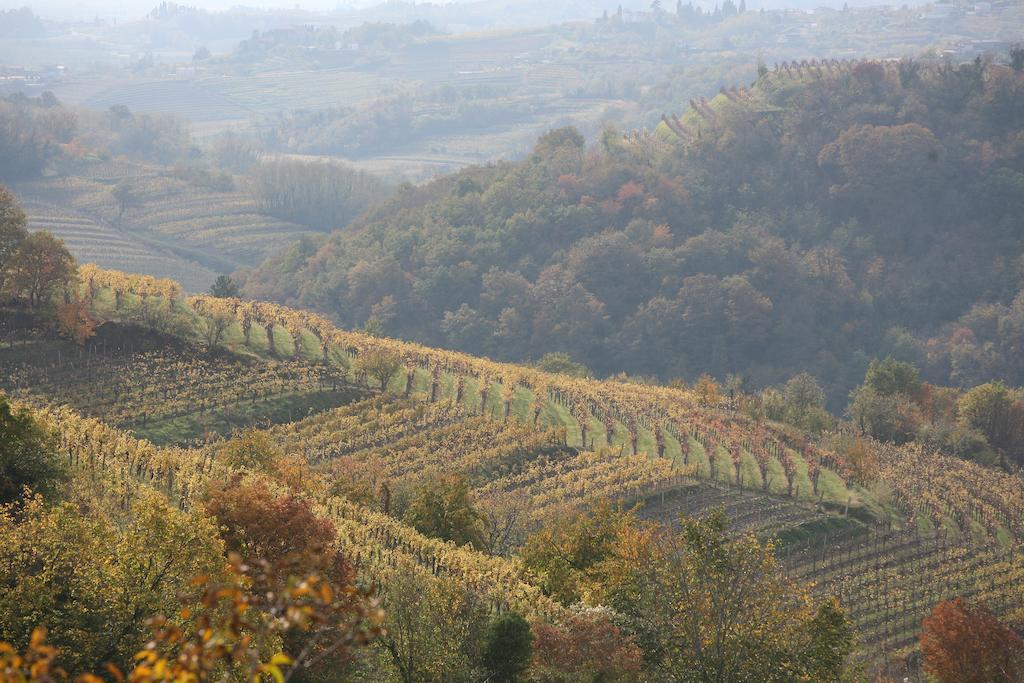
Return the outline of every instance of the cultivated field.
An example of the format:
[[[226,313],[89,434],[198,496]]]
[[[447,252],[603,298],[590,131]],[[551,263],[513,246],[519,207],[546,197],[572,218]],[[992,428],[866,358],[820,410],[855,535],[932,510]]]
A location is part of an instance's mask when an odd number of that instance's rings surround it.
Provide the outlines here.
[[[856,625],[863,658],[914,648],[922,617],[937,600],[963,594],[1010,619],[1024,615],[1018,589],[1021,580],[1024,501],[1009,476],[945,457],[891,448],[880,478],[867,486],[855,482],[839,454],[820,449],[780,424],[752,423],[731,411],[698,406],[692,394],[664,388],[580,380],[339,330],[315,316],[274,305],[198,297],[175,305],[198,316],[235,312],[236,322],[226,329],[222,349],[204,353],[182,340],[159,340],[111,349],[109,339],[63,355],[41,332],[9,335],[4,357],[23,360],[6,388],[37,402],[65,403],[166,442],[191,443],[200,425],[222,434],[231,427],[259,424],[284,453],[301,458],[327,477],[374,499],[393,482],[413,483],[424,477],[453,472],[466,477],[478,499],[497,509],[514,510],[519,524],[510,544],[546,521],[606,499],[639,506],[640,517],[672,523],[678,516],[725,508],[735,529],[778,540],[778,553],[791,576],[843,601]],[[431,572],[483,583],[497,605],[526,605],[556,610],[501,559],[433,543],[371,508],[336,497],[321,501],[359,561],[409,562]],[[122,307],[132,299],[131,277],[94,275],[96,311],[116,321],[121,311],[104,282],[120,288]],[[359,368],[360,355],[389,352],[403,359],[384,386]],[[187,506],[189,485],[182,469],[164,483]],[[86,448],[104,452],[103,438]],[[986,493],[967,496],[968,485]],[[490,566],[484,581],[478,569]]]
[[[103,266],[179,279],[190,292],[206,290],[218,273],[229,273],[241,266],[255,265],[267,256],[292,244],[308,228],[263,214],[250,194],[240,190],[217,191],[199,187],[174,176],[169,169],[116,161],[83,164],[77,175],[45,178],[16,185],[14,190],[35,229],[48,229],[64,240],[80,262],[95,262]],[[132,198],[122,209],[113,191],[120,181],[130,183]]]

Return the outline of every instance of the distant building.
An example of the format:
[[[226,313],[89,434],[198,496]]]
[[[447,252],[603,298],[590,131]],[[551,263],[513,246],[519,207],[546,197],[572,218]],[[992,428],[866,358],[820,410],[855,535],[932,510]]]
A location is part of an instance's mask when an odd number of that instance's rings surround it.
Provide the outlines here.
[[[19,93],[32,96],[41,94],[63,80],[67,74],[64,65],[53,65],[35,69],[18,66],[9,66],[0,68],[0,95]]]

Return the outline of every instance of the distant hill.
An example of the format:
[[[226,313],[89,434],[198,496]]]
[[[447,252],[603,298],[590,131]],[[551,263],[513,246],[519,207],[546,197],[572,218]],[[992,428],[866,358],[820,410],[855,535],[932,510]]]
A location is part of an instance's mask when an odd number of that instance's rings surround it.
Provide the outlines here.
[[[751,386],[765,386],[806,370],[824,381],[833,408],[840,409],[873,357],[893,356],[917,364],[931,382],[969,386],[992,379],[1023,384],[1024,270],[1020,197],[1024,195],[1024,76],[1008,67],[975,62],[959,65],[899,61],[825,62],[769,64],[755,84],[691,102],[680,115],[667,116],[655,131],[621,135],[608,131],[592,149],[573,130],[553,130],[524,161],[477,167],[399,193],[340,233],[295,245],[251,272],[245,285],[248,294],[314,308],[353,326],[375,318],[395,336],[518,362],[563,350],[601,374],[621,371],[691,381],[704,372],[739,375]]]

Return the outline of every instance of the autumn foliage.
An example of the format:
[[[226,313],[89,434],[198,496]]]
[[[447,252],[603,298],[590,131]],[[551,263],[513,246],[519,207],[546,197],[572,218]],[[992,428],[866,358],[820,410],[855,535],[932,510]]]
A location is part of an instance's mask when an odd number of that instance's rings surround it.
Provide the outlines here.
[[[331,522],[316,515],[309,500],[290,493],[276,493],[268,482],[255,478],[248,480],[237,477],[222,486],[212,488],[206,501],[206,511],[221,525],[221,535],[228,550],[240,553],[244,558],[261,558],[285,569],[296,570],[300,568],[319,571],[335,579],[343,580],[349,577],[351,571],[339,553],[333,550],[335,527]]]
[[[81,346],[96,333],[97,322],[92,316],[87,302],[76,296],[69,301],[58,305],[56,312],[56,316],[60,333]]]
[[[969,605],[960,598],[938,603],[923,623],[923,630],[920,641],[925,670],[942,683],[1012,683],[1024,679],[1024,640],[1010,628],[1003,624],[984,608]]]
[[[534,670],[536,680],[548,682],[584,680],[623,681],[635,680],[639,677],[643,662],[643,653],[631,637],[625,635],[610,621],[608,613],[599,609],[578,610],[561,623],[555,624],[538,621],[531,626],[534,634]]]
[[[107,664],[105,673],[115,680],[136,683],[188,682],[223,678],[224,671],[233,671],[239,680],[283,680],[297,669],[314,667],[327,656],[336,657],[366,644],[379,635],[383,614],[369,595],[349,585],[337,585],[316,574],[291,577],[283,588],[276,589],[276,568],[264,561],[245,563],[237,553],[231,553],[227,580],[215,581],[201,574],[192,582],[199,592],[194,608],[186,604],[172,619],[158,614],[146,620],[152,637],[135,657],[133,666],[125,673],[113,664]],[[0,640],[0,680],[16,682],[46,682],[70,680],[66,671],[59,666],[60,650],[48,644],[46,628],[36,628],[24,653]],[[318,648],[308,647],[292,657],[274,649],[280,639],[295,631],[306,634]],[[75,677],[76,683],[100,683],[105,679],[89,672]]]

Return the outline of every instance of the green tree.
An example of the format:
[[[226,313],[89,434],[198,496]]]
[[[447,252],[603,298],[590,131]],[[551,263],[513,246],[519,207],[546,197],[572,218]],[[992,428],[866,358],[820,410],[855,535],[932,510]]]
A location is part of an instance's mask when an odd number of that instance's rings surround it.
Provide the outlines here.
[[[167,301],[159,297],[138,297],[131,301],[130,305],[124,307],[123,312],[126,318],[144,327],[165,335],[177,337],[189,337],[193,331],[194,319],[175,306],[168,306]]]
[[[434,577],[417,564],[400,564],[383,572],[380,578],[382,599],[385,615],[385,633],[379,642],[402,683],[425,683],[429,681],[467,681],[482,679],[475,663],[480,651],[482,635],[487,624],[487,607],[479,597],[454,579]],[[377,675],[376,680],[391,678]]]
[[[125,178],[117,182],[111,191],[111,195],[116,205],[118,210],[116,222],[119,229],[122,225],[123,216],[127,209],[139,206],[142,200],[133,182],[129,179]]]
[[[825,393],[815,377],[807,373],[801,373],[788,380],[783,389],[782,395],[785,407],[784,411],[785,421],[810,431],[821,431],[829,426],[832,420],[825,408]]]
[[[879,394],[885,396],[889,396],[898,393],[913,397],[920,388],[921,384],[917,368],[909,363],[897,361],[890,356],[881,361],[872,360],[866,373],[864,384]]]
[[[825,401],[825,393],[815,377],[807,373],[800,373],[785,383],[782,393],[786,403],[796,411],[801,412],[823,405]]]
[[[459,475],[445,475],[434,478],[429,478],[416,487],[411,503],[405,513],[405,522],[427,536],[452,541],[459,545],[470,544],[481,547],[480,514],[476,509],[469,484],[465,478]]]
[[[463,303],[456,311],[447,311],[440,324],[440,330],[444,333],[446,341],[449,347],[469,352],[488,353],[491,347],[491,340],[495,332],[494,323],[474,309]]]
[[[226,275],[221,275],[217,277],[210,290],[210,295],[219,298],[237,298],[239,295],[239,287],[231,277]]]
[[[58,455],[56,437],[34,418],[26,408],[15,409],[4,394],[0,394],[0,505],[7,505],[20,499],[25,487],[44,493],[52,491],[54,485],[65,476],[64,459]]]
[[[485,668],[491,675],[491,680],[501,683],[512,683],[527,666],[532,654],[532,636],[530,624],[519,614],[513,611],[505,614],[492,621],[484,634],[482,660]]]
[[[835,602],[813,607],[808,593],[786,579],[771,543],[763,543],[751,534],[731,534],[725,514],[719,511],[702,518],[682,517],[680,532],[666,531],[656,537],[624,537],[603,565],[602,591],[595,598],[620,611],[644,637],[638,639],[658,680],[718,683],[745,681],[838,680],[852,643],[851,625]]]
[[[867,386],[863,386],[851,392],[851,401],[847,409],[849,416],[862,433],[870,435],[879,440],[904,443],[913,439],[917,430],[919,419],[919,412],[916,406],[906,395],[900,394],[884,395]]]
[[[48,508],[37,496],[17,516],[9,507],[0,511],[0,610],[0,634],[22,649],[27,643],[35,625],[44,624],[49,628],[52,644],[60,648],[59,664],[73,675],[99,669],[107,661],[125,669],[150,636],[144,619],[155,614],[176,615],[181,607],[178,596],[189,588],[195,576],[219,577],[224,569],[223,549],[210,519],[180,510],[157,491],[143,486],[133,502],[130,519],[115,519],[96,506],[86,514],[79,505],[68,503]]]
[[[981,432],[993,447],[1004,449],[1008,447],[1013,427],[1010,421],[1011,410],[1013,406],[1013,398],[1008,388],[1001,382],[991,382],[972,388],[959,399],[957,407],[960,419],[964,424]]]
[[[281,453],[266,430],[252,429],[236,431],[231,438],[217,448],[217,459],[230,467],[255,471],[266,470]]]
[[[214,309],[205,312],[198,320],[198,326],[202,335],[207,348],[212,351],[221,343],[227,330],[235,323],[236,317],[228,310]]]
[[[546,593],[566,605],[578,602],[586,592],[590,592],[599,564],[609,557],[615,544],[628,528],[638,526],[634,515],[604,502],[590,511],[577,513],[574,517],[547,525],[530,535],[521,551],[521,556],[524,566]]]
[[[550,352],[541,357],[536,364],[537,369],[545,372],[565,374],[570,376],[584,378],[593,376],[591,372],[584,364],[573,361],[569,354],[562,352]]]
[[[356,368],[377,380],[382,391],[386,391],[388,383],[402,367],[401,357],[396,353],[388,349],[382,348],[374,348],[363,351],[356,360]]]
[[[1011,47],[1009,53],[1011,66],[1015,72],[1019,73],[1024,71],[1024,45],[1018,45]]]
[[[377,338],[381,338],[385,336],[383,324],[379,318],[375,316],[370,316],[367,320],[363,327],[363,332],[369,336]]]

